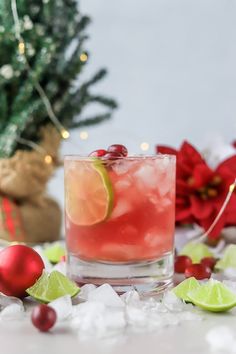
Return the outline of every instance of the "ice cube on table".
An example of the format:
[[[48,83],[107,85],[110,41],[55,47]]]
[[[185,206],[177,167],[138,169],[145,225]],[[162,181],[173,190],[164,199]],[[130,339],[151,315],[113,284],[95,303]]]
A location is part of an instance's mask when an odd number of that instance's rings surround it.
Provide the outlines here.
[[[96,289],[96,286],[93,284],[87,284],[83,285],[80,289],[80,293],[79,291],[78,297],[84,300],[87,300],[88,298],[89,293]]]
[[[107,306],[118,307],[124,307],[124,303],[119,296],[109,284],[104,284],[91,291],[88,295],[88,300],[89,302],[94,301],[102,303]]]
[[[87,302],[80,304],[73,307],[73,318],[71,322],[71,327],[76,330],[78,330],[78,334],[85,337],[103,337],[107,330],[105,323],[104,315],[106,310],[106,306],[102,303],[96,302]]]
[[[121,295],[120,297],[124,302],[126,304],[135,304],[135,305],[140,302],[140,297],[137,291],[135,290],[131,290]]]
[[[221,325],[223,326],[218,326],[214,327],[207,332],[205,338],[209,345],[212,352],[217,353],[236,353],[236,339],[235,335],[234,330],[227,326]]]
[[[59,321],[64,320],[70,317],[72,313],[72,301],[70,295],[65,295],[49,303],[50,306],[55,310],[57,314],[57,318]]]
[[[162,302],[165,307],[170,311],[179,312],[184,310],[184,304],[181,299],[180,299],[175,295],[173,291],[166,291],[163,296]]]
[[[0,313],[0,319],[3,320],[14,320],[21,319],[24,315],[24,310],[23,306],[22,306],[17,303],[12,303],[4,308]]]
[[[19,305],[22,309],[24,312],[24,308],[22,300],[19,299],[19,298],[11,296],[3,295],[5,294],[0,293],[0,310],[1,310],[10,305],[15,304]]]
[[[224,268],[223,274],[226,278],[234,280],[236,280],[236,268],[229,267],[225,269]]]

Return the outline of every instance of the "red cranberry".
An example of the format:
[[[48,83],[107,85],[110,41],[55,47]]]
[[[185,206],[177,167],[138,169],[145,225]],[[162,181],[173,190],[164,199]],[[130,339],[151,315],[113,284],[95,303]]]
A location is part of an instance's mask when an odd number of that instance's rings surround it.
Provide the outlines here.
[[[185,278],[194,277],[199,280],[205,279],[207,278],[208,280],[211,276],[211,269],[208,267],[202,264],[198,263],[199,264],[193,264],[189,266],[185,269]]]
[[[107,151],[103,149],[100,149],[96,150],[90,153],[89,156],[94,157],[100,157],[104,156],[107,152]]]
[[[204,264],[202,265],[209,267],[213,272],[216,262],[218,261],[213,257],[206,257],[201,260],[201,264]]]
[[[125,157],[128,155],[128,152],[127,148],[123,145],[118,144],[114,144],[108,147],[108,152],[113,152],[118,153]]]
[[[43,332],[47,332],[50,328],[52,328],[56,321],[57,317],[55,310],[51,307],[49,306],[44,304],[40,304],[33,309],[31,316],[31,320],[34,326],[38,329]]]
[[[178,273],[184,273],[186,268],[192,264],[192,262],[191,258],[185,255],[180,255],[175,258],[175,263],[174,268],[175,266],[175,272]]]
[[[114,160],[120,157],[123,157],[123,155],[119,153],[115,152],[110,152],[106,153],[103,157],[104,157],[104,159],[110,160]]]

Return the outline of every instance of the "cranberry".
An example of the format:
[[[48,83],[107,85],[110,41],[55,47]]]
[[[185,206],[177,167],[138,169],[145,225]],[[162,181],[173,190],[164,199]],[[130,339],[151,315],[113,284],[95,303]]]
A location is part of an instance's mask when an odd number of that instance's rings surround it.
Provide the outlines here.
[[[202,265],[209,267],[213,272],[214,268],[214,267],[217,261],[214,257],[206,257],[201,260],[201,264],[204,264]]]
[[[107,151],[103,149],[100,149],[96,150],[90,153],[89,156],[96,157],[100,157],[104,156],[107,152]]]
[[[180,255],[175,258],[175,272],[178,273],[184,273],[186,268],[187,267],[191,265],[192,263],[192,262],[191,258],[185,255]]]
[[[103,157],[104,157],[104,159],[110,160],[114,160],[120,157],[123,157],[123,155],[119,153],[115,152],[110,152],[106,153]]]
[[[118,153],[125,157],[128,155],[128,152],[127,148],[123,145],[118,144],[114,144],[108,147],[108,152],[113,152]]]
[[[43,304],[40,304],[33,309],[31,316],[31,320],[34,326],[38,329],[43,332],[46,332],[55,324],[57,317],[55,310],[51,307],[47,305]]]
[[[198,264],[193,264],[189,266],[185,269],[185,277],[187,278],[191,277],[195,277],[196,279],[200,280],[208,278],[212,277],[211,276],[211,269],[203,264],[197,263]]]

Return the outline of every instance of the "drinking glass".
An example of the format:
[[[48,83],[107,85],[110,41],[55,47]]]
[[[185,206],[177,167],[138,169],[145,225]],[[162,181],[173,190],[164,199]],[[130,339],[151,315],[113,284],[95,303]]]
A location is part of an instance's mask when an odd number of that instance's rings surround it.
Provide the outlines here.
[[[121,157],[114,159],[95,158],[76,156],[66,156],[64,161],[65,181],[65,219],[66,241],[68,254],[67,261],[68,276],[81,285],[87,283],[98,285],[109,283],[118,293],[134,289],[143,292],[161,291],[172,284],[175,216],[175,173],[176,161],[175,156],[158,154],[154,156]]]

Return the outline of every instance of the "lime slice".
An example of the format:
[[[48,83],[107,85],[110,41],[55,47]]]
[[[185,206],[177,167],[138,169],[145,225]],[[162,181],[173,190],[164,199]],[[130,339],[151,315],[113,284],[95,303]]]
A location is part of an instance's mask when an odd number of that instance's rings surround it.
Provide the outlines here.
[[[235,306],[236,306],[236,295],[222,283],[216,280],[211,279],[210,281],[203,285],[188,293],[188,296],[191,302],[203,309],[214,312],[221,312],[229,310]]]
[[[205,244],[197,242],[188,242],[183,248],[180,253],[180,255],[185,255],[189,256],[192,260],[193,263],[200,263],[201,259],[207,257],[214,257],[214,256],[210,251],[209,249]]]
[[[65,170],[65,202],[66,212],[73,223],[77,225],[88,226],[96,224],[106,219],[110,215],[113,205],[113,190],[111,182],[106,169],[100,160],[94,158],[86,161],[73,161],[67,162],[68,166]]]
[[[35,299],[44,303],[47,303],[65,295],[69,295],[72,297],[78,294],[80,288],[73,282],[61,273],[57,271],[52,271],[54,272],[48,273],[44,272],[34,285],[26,290],[27,293]]]
[[[225,250],[222,258],[216,263],[215,268],[215,269],[222,270],[226,269],[227,268],[236,268],[236,245],[232,245],[234,244],[227,246]]]
[[[191,278],[186,279],[179,284],[172,290],[178,298],[179,298],[185,301],[189,302],[191,301],[188,296],[188,293],[200,287],[200,285],[198,281],[193,277],[189,277]]]
[[[48,260],[52,263],[58,263],[65,254],[65,248],[63,247],[59,244],[54,244],[53,246],[47,247],[44,251],[44,253]]]

